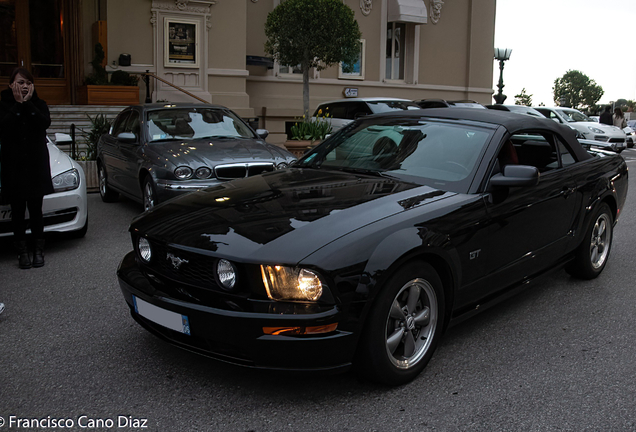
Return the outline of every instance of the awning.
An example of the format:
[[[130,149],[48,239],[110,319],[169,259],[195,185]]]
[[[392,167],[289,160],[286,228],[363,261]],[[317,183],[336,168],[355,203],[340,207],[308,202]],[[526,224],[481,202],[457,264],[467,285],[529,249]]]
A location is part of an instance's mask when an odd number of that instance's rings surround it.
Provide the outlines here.
[[[428,18],[426,5],[423,0],[389,0],[388,5],[388,22],[397,22],[421,24],[426,24]]]

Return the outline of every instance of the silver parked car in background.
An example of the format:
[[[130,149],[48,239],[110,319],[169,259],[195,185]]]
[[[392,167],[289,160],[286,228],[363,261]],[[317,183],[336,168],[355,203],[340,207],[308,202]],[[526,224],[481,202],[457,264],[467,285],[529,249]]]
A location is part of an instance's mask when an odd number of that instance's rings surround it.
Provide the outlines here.
[[[116,200],[120,194],[142,203],[146,211],[158,203],[180,194],[209,187],[225,181],[254,175],[287,167],[297,159],[287,150],[265,142],[268,131],[261,129],[255,131],[237,115],[227,108],[218,105],[198,104],[149,104],[129,107],[123,110],[114,121],[109,133],[103,135],[98,143],[97,156],[100,195],[103,201],[108,202]]]
[[[363,116],[374,114],[405,110],[416,110],[421,108],[411,100],[395,98],[377,97],[367,97],[365,98],[353,98],[330,101],[322,103],[317,107],[313,115],[313,119],[324,117],[331,124],[333,134],[354,120]]]

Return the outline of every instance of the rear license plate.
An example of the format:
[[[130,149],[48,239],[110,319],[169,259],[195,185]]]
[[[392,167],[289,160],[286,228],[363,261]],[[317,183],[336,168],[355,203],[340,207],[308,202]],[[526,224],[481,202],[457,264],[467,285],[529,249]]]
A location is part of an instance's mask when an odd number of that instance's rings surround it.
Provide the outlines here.
[[[147,319],[155,323],[175,331],[188,335],[190,335],[190,329],[189,320],[187,316],[170,311],[164,309],[151,304],[133,295],[132,296],[135,308],[135,312]]]

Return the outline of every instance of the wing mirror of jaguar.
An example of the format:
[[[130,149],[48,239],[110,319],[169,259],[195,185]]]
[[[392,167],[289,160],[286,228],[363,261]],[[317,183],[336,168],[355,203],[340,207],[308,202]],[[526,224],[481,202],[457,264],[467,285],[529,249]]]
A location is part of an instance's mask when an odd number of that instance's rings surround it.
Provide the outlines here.
[[[533,186],[538,184],[540,175],[538,170],[536,167],[523,165],[506,165],[503,170],[503,172],[495,175],[490,179],[491,186],[506,187],[516,187]]]
[[[257,129],[256,132],[258,136],[262,139],[266,139],[269,134],[268,130],[264,129]]]
[[[130,132],[123,132],[118,135],[117,134],[117,139],[124,142],[135,142],[137,138],[135,134]]]

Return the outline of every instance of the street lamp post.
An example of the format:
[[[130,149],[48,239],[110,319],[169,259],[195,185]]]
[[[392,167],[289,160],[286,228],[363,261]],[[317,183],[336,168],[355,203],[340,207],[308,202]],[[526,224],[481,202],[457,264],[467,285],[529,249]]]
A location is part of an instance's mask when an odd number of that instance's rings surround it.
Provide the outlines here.
[[[496,48],[494,55],[495,59],[499,61],[500,69],[500,75],[499,79],[498,86],[499,91],[494,97],[496,104],[503,104],[503,103],[507,97],[502,91],[504,86],[503,81],[503,76],[504,62],[509,59],[512,51],[512,49],[506,48],[504,49],[500,48]]]

